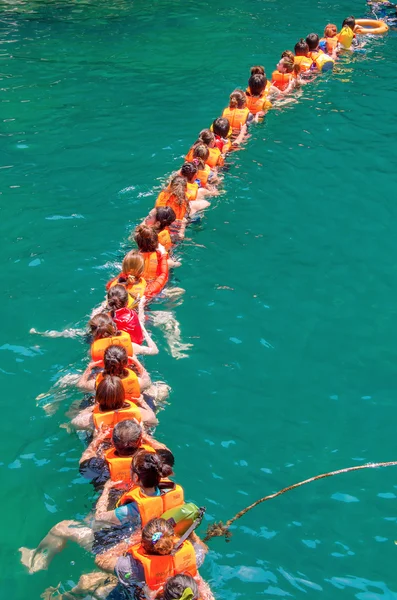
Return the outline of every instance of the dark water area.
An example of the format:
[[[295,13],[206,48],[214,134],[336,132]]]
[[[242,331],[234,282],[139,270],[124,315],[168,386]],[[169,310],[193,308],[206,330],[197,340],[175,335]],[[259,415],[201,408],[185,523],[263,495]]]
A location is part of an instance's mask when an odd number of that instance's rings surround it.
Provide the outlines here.
[[[161,352],[144,361],[153,378],[167,381],[172,388],[170,403],[161,413],[157,436],[175,451],[177,480],[183,484],[188,499],[207,507],[207,520],[225,520],[255,499],[318,473],[364,462],[396,460],[395,446],[397,241],[396,170],[396,34],[392,31],[385,37],[368,39],[364,53],[341,59],[335,72],[305,87],[297,102],[271,112],[252,132],[246,147],[232,156],[221,194],[199,224],[193,225],[179,251],[183,262],[171,281],[186,290],[181,304],[155,307],[172,311],[180,326],[186,357],[172,357],[162,328],[150,328]],[[72,545],[53,561],[48,571],[29,575],[19,561],[19,546],[34,547],[57,520],[85,518],[97,496],[77,471],[84,445],[80,438],[62,428],[69,406],[82,395],[72,387],[55,387],[60,377],[83,370],[88,352],[84,340],[39,338],[28,331],[83,326],[127,248],[130,231],[148,212],[165,177],[176,168],[198,132],[220,114],[233,87],[245,86],[251,64],[264,64],[269,75],[282,52],[311,31],[321,32],[328,21],[340,24],[346,15],[365,16],[364,2],[279,2],[252,0],[241,2],[110,2],[23,2],[2,4],[0,62],[2,123],[0,132],[2,313],[5,318],[1,330],[1,463],[2,493],[1,597],[14,600],[39,597],[45,588],[62,582],[68,590],[81,574],[94,570],[93,556]],[[396,558],[396,470],[366,470],[318,482],[262,505],[237,522],[230,545],[215,539],[202,572],[218,598],[250,600],[254,597],[397,599]],[[51,402],[53,410],[48,415],[41,405]]]

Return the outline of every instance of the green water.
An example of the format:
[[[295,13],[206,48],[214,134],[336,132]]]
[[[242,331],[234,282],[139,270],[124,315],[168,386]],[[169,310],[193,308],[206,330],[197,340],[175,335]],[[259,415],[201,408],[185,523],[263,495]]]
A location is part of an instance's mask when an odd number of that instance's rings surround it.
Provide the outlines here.
[[[341,62],[335,74],[306,87],[298,103],[274,112],[254,130],[245,150],[233,155],[224,192],[182,245],[183,264],[173,281],[187,290],[182,304],[174,308],[185,342],[193,344],[186,359],[172,359],[162,331],[152,330],[162,352],[145,363],[154,378],[166,379],[173,389],[170,404],[162,414],[157,436],[174,448],[178,477],[191,500],[207,506],[209,519],[226,519],[259,497],[314,474],[364,462],[396,459],[395,440],[397,247],[395,77],[396,36],[392,34],[369,42],[366,53]],[[93,566],[92,556],[71,545],[46,571],[30,576],[19,563],[18,546],[34,547],[50,527],[63,518],[84,518],[95,499],[91,486],[78,475],[77,464],[84,445],[60,427],[70,404],[82,396],[66,388],[57,411],[48,417],[35,400],[63,375],[83,369],[87,348],[81,340],[33,338],[28,329],[60,329],[84,324],[92,307],[101,300],[105,283],[126,249],[129,231],[152,206],[162,178],[173,170],[199,131],[220,113],[233,86],[245,86],[251,64],[264,64],[269,74],[283,49],[290,48],[300,36],[350,14],[365,15],[363,0],[340,3],[248,0],[233,2],[109,2],[20,2],[1,5],[1,252],[3,315],[1,350],[1,462],[2,492],[1,597],[10,600],[38,599],[45,588],[63,582],[66,589]],[[354,473],[318,482],[262,506],[239,521],[230,545],[215,539],[203,571],[218,598],[251,600],[258,595],[300,598],[397,598],[396,557],[396,472],[392,469]]]

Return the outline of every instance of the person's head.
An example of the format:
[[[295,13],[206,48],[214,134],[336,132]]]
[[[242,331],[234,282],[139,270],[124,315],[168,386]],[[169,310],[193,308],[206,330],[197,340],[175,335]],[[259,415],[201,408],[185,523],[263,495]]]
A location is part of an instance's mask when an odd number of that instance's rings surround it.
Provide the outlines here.
[[[171,178],[170,183],[168,189],[169,194],[174,196],[176,199],[178,204],[182,205],[187,202],[186,194],[187,188],[187,182],[186,178],[178,174],[176,174]]]
[[[125,393],[124,388],[120,379],[118,376],[114,376],[108,375],[100,382],[96,390],[96,402],[101,410],[104,411],[117,410],[123,407],[125,400]]]
[[[315,33],[310,33],[306,38],[306,42],[308,46],[310,52],[311,52],[317,49],[319,44],[319,36]]]
[[[110,316],[106,313],[99,313],[90,320],[88,324],[93,340],[94,341],[114,336],[117,334],[117,327]]]
[[[132,462],[131,469],[132,480],[144,488],[153,488],[158,486],[162,478],[170,476],[172,472],[172,469],[169,465],[165,464],[157,453],[150,453],[144,450],[143,450],[136,453]]]
[[[234,109],[236,108],[241,109],[245,107],[246,101],[246,95],[244,91],[239,89],[237,89],[232,92],[230,96],[229,105],[230,109]]]
[[[324,31],[324,37],[327,38],[331,38],[336,36],[338,32],[337,26],[334,24],[327,24]]]
[[[174,531],[172,525],[167,521],[161,518],[154,518],[149,521],[142,530],[142,540],[141,542],[144,552],[150,555],[169,555],[174,548],[175,540]]]
[[[132,250],[126,254],[123,260],[122,266],[123,274],[129,277],[137,279],[137,280],[141,277],[144,270],[144,260],[140,253],[136,250]]]
[[[345,18],[342,24],[342,27],[348,27],[354,31],[355,25],[355,18],[352,16]]]
[[[168,474],[171,476],[174,474],[173,472],[175,462],[175,458],[172,452],[167,448],[161,448],[156,450],[156,454],[160,457],[162,464],[167,466],[173,471]]]
[[[150,223],[147,218],[147,223],[155,228],[158,232],[163,230],[170,225],[176,220],[175,212],[172,207],[168,206],[163,207],[158,207],[153,210],[150,219]]]
[[[193,152],[193,160],[192,162],[199,168],[197,169],[203,170],[205,167],[206,161],[208,160],[209,154],[209,147],[204,144],[199,144],[194,147]]]
[[[128,364],[128,357],[126,349],[122,346],[116,345],[111,345],[105,350],[104,355],[104,374],[109,375],[120,377],[125,374],[125,371]]]
[[[309,49],[307,43],[305,39],[301,38],[295,45],[294,49],[296,57],[297,56],[307,56]]]
[[[200,132],[198,142],[200,142],[200,141],[204,144],[210,147],[213,144],[214,140],[214,134],[209,128],[205,129]]]
[[[218,136],[222,138],[227,138],[227,137],[229,133],[230,126],[229,122],[226,118],[222,117],[219,117],[213,121],[212,127],[213,129],[213,133]]]
[[[284,57],[279,62],[277,66],[278,71],[281,73],[291,73],[293,72],[298,73],[300,69],[299,65],[295,65],[294,60],[294,58]]]
[[[199,600],[199,591],[198,586],[195,580],[192,576],[185,574],[178,574],[168,579],[165,584],[161,596],[162,600],[186,600]]]
[[[294,60],[294,56],[293,52],[289,50],[282,51],[281,58],[291,58],[289,59]]]
[[[260,96],[264,92],[266,88],[267,82],[265,75],[259,74],[254,74],[249,78],[248,83],[250,91],[253,96]]]
[[[134,420],[125,420],[116,424],[113,430],[112,439],[113,444],[116,450],[120,455],[127,456],[133,455],[140,446],[142,442],[142,427]]]
[[[109,289],[107,296],[107,305],[111,313],[111,316],[114,317],[115,311],[128,306],[129,299],[129,295],[126,289],[123,285],[117,284]]]
[[[198,168],[196,164],[189,162],[187,162],[182,165],[181,172],[181,176],[185,178],[188,183],[194,182],[195,179],[197,174]]]
[[[135,231],[134,238],[140,252],[155,252],[158,246],[158,234],[153,228],[146,225],[139,225]]]
[[[265,70],[263,66],[257,65],[252,67],[251,66],[250,72],[251,76],[257,74],[266,76],[265,75]]]

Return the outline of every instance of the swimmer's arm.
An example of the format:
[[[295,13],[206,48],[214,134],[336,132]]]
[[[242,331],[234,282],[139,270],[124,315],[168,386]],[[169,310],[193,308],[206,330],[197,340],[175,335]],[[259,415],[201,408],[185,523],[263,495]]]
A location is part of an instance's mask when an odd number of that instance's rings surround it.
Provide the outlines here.
[[[151,384],[151,380],[149,374],[140,362],[136,357],[132,357],[130,358],[130,362],[136,369],[139,383],[141,391],[150,386]]]
[[[149,334],[143,324],[143,319],[141,319],[141,326],[142,332],[147,343],[147,346],[144,346],[133,343],[134,354],[155,355],[159,353],[158,347]]]
[[[235,140],[233,141],[232,146],[237,146],[241,144],[245,137],[247,133],[247,126],[244,124],[241,129],[239,134]]]
[[[89,391],[95,391],[95,377],[91,378],[92,376],[92,370],[102,362],[100,361],[96,362],[90,362],[87,367],[77,384],[77,387]]]
[[[74,338],[80,336],[84,336],[86,332],[84,329],[67,329],[63,331],[49,330],[42,332],[37,331],[35,328],[31,328],[29,332],[31,334],[36,334],[45,337],[57,338],[61,337],[68,338]]]
[[[127,540],[121,542],[107,551],[100,554],[96,555],[95,562],[98,567],[104,571],[111,573],[115,572],[115,567],[118,560],[121,556],[127,552],[131,545],[131,541]]]
[[[154,439],[154,438],[144,431],[143,431],[142,435],[142,439],[143,443],[147,444],[153,447],[155,450],[166,449],[168,450],[168,447],[160,442]]]
[[[115,510],[108,510],[109,499],[110,489],[117,484],[120,484],[120,482],[114,482],[110,480],[105,483],[102,494],[97,503],[95,517],[96,520],[116,525],[120,525],[120,520],[116,516]]]
[[[92,413],[93,411],[93,407],[88,407],[82,411],[75,417],[72,419],[71,424],[75,429],[82,430],[90,430],[94,429],[94,425]]]
[[[149,406],[141,395],[137,404],[140,406],[141,417],[144,424],[150,426],[158,426],[158,420],[153,410]]]
[[[109,428],[105,427],[100,430],[94,437],[92,441],[81,456],[79,463],[80,467],[85,461],[91,460],[89,459],[96,457],[100,446],[103,442],[109,435]]]

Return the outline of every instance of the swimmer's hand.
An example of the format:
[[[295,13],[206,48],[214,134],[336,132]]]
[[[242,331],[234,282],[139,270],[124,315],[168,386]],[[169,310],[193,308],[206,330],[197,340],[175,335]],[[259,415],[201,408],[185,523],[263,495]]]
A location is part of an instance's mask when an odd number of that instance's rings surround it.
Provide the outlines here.
[[[116,488],[120,489],[122,488],[126,489],[130,489],[132,485],[122,480],[114,481],[113,482],[110,478],[105,484],[103,490],[104,492],[109,490],[112,488]]]

